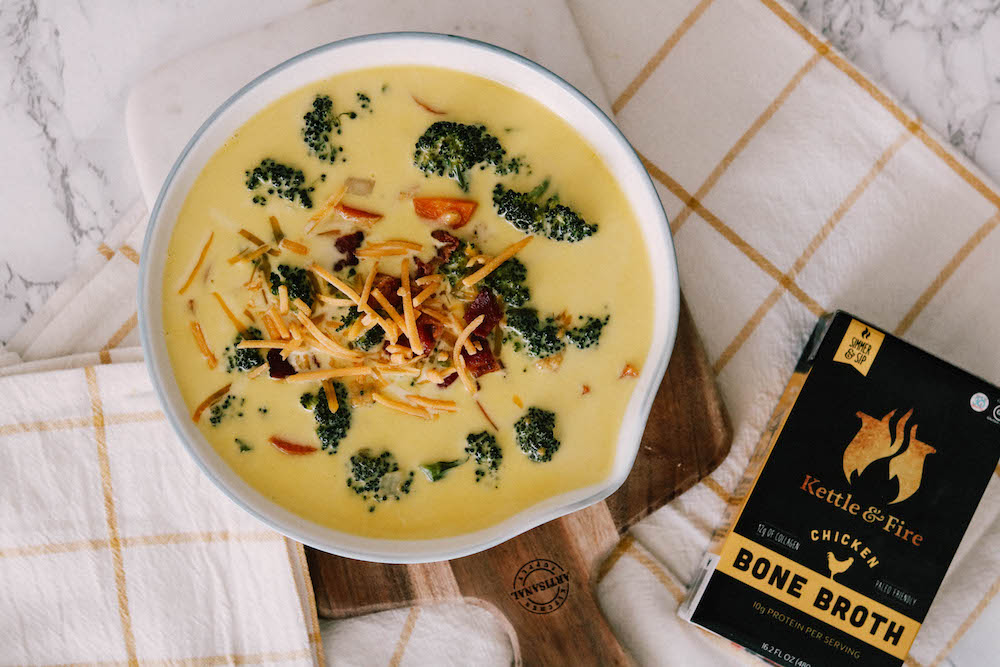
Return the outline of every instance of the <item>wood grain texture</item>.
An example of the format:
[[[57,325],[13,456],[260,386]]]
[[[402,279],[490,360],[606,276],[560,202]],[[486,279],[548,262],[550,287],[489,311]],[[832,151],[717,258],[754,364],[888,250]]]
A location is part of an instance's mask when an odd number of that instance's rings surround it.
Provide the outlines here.
[[[319,614],[328,618],[343,618],[401,606],[452,600],[472,600],[500,616],[514,636],[515,663],[528,665],[573,664],[617,665],[631,662],[605,620],[597,602],[593,586],[595,572],[620,539],[623,530],[666,503],[710,473],[729,452],[732,431],[690,313],[682,299],[678,336],[668,369],[654,401],[635,465],[623,486],[603,502],[538,527],[482,553],[450,561],[420,565],[391,565],[360,562],[307,549]],[[538,583],[547,584],[544,590],[527,595],[524,589]]]

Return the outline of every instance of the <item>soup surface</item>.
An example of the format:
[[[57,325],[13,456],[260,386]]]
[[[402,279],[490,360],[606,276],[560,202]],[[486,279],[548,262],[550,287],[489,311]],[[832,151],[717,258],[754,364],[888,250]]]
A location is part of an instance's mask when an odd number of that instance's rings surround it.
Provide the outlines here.
[[[164,278],[165,334],[176,380],[198,426],[222,458],[251,486],[294,513],[335,529],[371,537],[415,539],[451,536],[488,527],[552,496],[604,481],[613,463],[619,426],[650,344],[654,301],[647,256],[633,212],[604,163],[569,125],[529,97],[487,80],[442,68],[396,67],[356,71],[310,84],[273,103],[244,124],[209,161],[186,197],[171,239]]]

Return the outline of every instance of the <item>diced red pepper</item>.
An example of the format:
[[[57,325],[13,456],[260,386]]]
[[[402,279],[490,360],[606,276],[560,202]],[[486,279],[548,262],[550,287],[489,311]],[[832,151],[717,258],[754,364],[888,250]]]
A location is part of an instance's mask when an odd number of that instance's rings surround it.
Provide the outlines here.
[[[344,204],[338,204],[334,209],[340,216],[349,221],[370,226],[382,218],[383,215],[351,207]]]
[[[272,436],[267,440],[280,451],[287,454],[294,455],[306,455],[318,451],[317,447],[299,444],[288,441],[276,436]]]
[[[484,315],[484,320],[473,333],[484,338],[499,322],[501,318],[500,306],[491,290],[483,288],[467,306],[464,315],[466,324],[470,323],[480,315]]]
[[[451,228],[456,229],[461,228],[469,222],[478,205],[476,201],[453,198],[439,197],[422,197],[413,199],[414,210],[418,216],[430,220],[448,223]],[[448,214],[456,214],[451,216],[452,220],[447,220]]]

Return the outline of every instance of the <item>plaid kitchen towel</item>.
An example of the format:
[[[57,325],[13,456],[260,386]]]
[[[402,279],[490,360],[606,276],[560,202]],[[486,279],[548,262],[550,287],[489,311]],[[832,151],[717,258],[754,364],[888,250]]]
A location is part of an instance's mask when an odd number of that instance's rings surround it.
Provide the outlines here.
[[[732,494],[819,314],[837,308],[845,308],[994,383],[1000,381],[1000,356],[996,352],[1000,313],[996,305],[1000,249],[1000,193],[987,179],[799,21],[791,9],[776,0],[688,0],[607,4],[598,0],[571,0],[572,8],[619,123],[655,179],[673,228],[683,290],[700,331],[733,421],[735,436],[731,454],[710,477],[634,528],[613,555],[615,563],[598,585],[606,612],[641,662],[652,664],[722,664],[729,649],[677,619],[675,611],[726,508],[741,501]],[[995,476],[907,660],[910,665],[938,665],[1000,589],[1000,481]]]

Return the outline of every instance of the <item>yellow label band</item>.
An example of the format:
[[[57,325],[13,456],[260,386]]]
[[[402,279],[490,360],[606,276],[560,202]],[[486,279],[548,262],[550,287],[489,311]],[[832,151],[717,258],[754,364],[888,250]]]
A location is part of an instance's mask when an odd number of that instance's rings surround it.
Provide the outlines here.
[[[831,579],[734,532],[727,537],[722,549],[717,570],[845,633],[900,659],[904,659],[920,627],[920,623]]]
[[[852,319],[834,356],[833,361],[847,364],[853,367],[866,377],[886,335],[876,329],[856,320]]]

